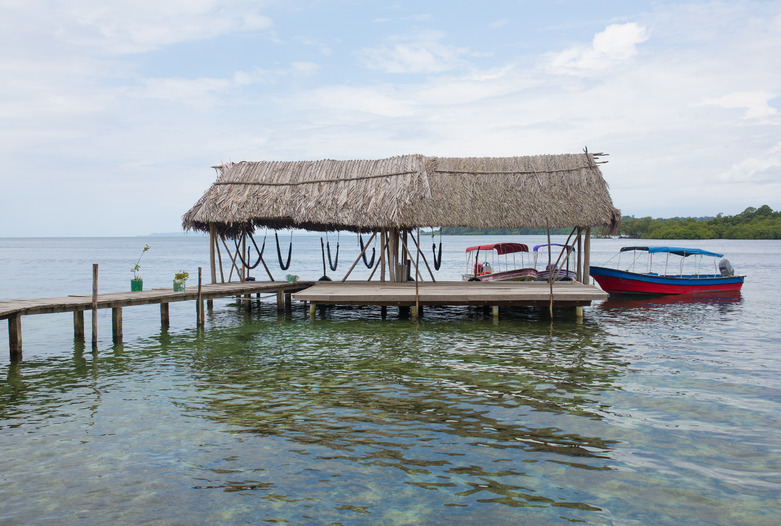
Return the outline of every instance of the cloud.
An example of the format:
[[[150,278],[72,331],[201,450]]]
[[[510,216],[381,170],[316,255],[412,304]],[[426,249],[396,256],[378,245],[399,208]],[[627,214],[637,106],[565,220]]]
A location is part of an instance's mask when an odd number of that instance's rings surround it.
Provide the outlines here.
[[[777,110],[773,107],[769,105],[769,101],[777,96],[769,92],[753,91],[731,93],[718,98],[709,99],[701,103],[701,105],[710,105],[730,109],[745,109],[744,119],[749,119],[766,120],[778,114]]]
[[[72,0],[32,10],[24,3],[4,6],[4,14],[15,21],[15,25],[4,29],[2,39],[25,49],[59,53],[69,49],[88,49],[97,56],[112,56],[145,52],[176,43],[208,39],[235,32],[249,32],[271,28],[271,20],[260,12],[256,2],[249,0],[235,0],[224,2],[217,0],[167,0],[163,2],[156,0]]]
[[[731,166],[729,170],[719,176],[719,180],[724,183],[733,184],[773,185],[777,186],[781,186],[781,142],[764,152],[762,152],[758,155],[744,160]]]
[[[576,75],[586,74],[595,70],[604,70],[614,65],[625,61],[637,54],[637,45],[649,39],[650,34],[647,29],[635,23],[627,23],[625,24],[613,24],[606,27],[604,31],[596,34],[590,46],[576,45],[564,51],[550,55],[548,69],[557,73]]]
[[[443,33],[435,31],[411,36],[400,36],[392,37],[388,43],[379,47],[359,49],[355,54],[363,65],[370,69],[379,70],[389,73],[438,73],[454,69],[462,63],[462,56],[469,51],[465,48],[444,45],[439,41],[444,37]]]

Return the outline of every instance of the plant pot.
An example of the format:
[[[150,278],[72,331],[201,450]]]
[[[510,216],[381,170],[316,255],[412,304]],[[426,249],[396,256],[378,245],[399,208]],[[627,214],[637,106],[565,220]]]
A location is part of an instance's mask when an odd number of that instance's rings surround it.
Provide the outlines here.
[[[184,292],[185,290],[185,280],[174,279],[173,282],[173,291],[176,292]]]
[[[136,279],[131,279],[130,283],[131,285],[131,291],[142,291],[143,289],[143,279],[141,278],[134,278]]]

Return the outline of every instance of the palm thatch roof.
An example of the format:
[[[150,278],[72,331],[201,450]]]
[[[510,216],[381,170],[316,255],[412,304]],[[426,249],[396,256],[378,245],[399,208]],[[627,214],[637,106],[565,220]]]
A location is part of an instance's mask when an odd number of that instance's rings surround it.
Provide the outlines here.
[[[230,163],[217,167],[219,177],[183,218],[183,229],[208,231],[210,223],[226,234],[256,227],[367,231],[383,228],[401,228],[459,226],[483,228],[601,227],[605,233],[616,233],[620,224],[620,212],[614,207],[595,155],[586,152],[579,154],[547,155],[516,157],[450,158],[407,155],[377,160],[330,160],[287,162],[250,162]]]

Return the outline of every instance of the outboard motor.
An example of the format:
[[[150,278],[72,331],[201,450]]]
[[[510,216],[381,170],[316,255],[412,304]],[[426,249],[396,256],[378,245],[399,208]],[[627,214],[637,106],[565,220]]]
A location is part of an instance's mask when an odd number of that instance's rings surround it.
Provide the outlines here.
[[[722,276],[734,276],[734,270],[730,262],[726,258],[722,258],[719,263],[719,270]]]

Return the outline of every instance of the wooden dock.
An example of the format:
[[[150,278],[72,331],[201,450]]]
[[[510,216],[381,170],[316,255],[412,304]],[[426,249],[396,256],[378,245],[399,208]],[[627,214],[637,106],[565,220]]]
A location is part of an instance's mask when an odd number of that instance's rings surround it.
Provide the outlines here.
[[[74,336],[80,340],[84,340],[84,311],[96,309],[112,309],[112,328],[114,342],[122,341],[122,308],[131,306],[159,304],[161,311],[161,325],[168,328],[169,318],[169,302],[195,301],[199,327],[202,326],[203,301],[221,297],[240,296],[256,294],[277,294],[278,309],[283,309],[291,294],[311,286],[314,282],[263,282],[247,281],[217,284],[210,284],[188,288],[181,292],[175,292],[170,289],[154,289],[146,291],[132,292],[104,293],[96,296],[88,295],[73,295],[65,297],[14,300],[0,300],[0,320],[8,318],[9,343],[12,360],[21,358],[22,348],[21,317],[27,315],[74,312]],[[93,318],[93,337],[95,331]]]
[[[381,282],[361,281],[337,282],[262,282],[248,281],[204,285],[177,292],[167,289],[154,289],[146,291],[110,293],[52,298],[13,300],[0,300],[0,320],[7,318],[11,359],[21,359],[22,353],[21,317],[25,315],[74,312],[74,337],[79,340],[84,341],[84,310],[93,311],[93,346],[97,340],[96,315],[98,309],[112,309],[112,335],[115,342],[122,341],[122,307],[155,304],[160,304],[162,327],[169,327],[169,302],[195,301],[199,328],[203,326],[203,302],[214,298],[258,294],[277,294],[278,311],[285,310],[291,299],[310,303],[310,314],[314,315],[317,305],[365,305],[411,307],[414,320],[421,306],[456,305],[492,307],[494,316],[498,317],[498,308],[514,306],[559,307],[575,308],[581,314],[581,307],[590,305],[594,301],[607,299],[607,294],[596,287],[576,282],[555,282],[552,286],[546,282],[417,282]]]
[[[446,305],[505,306],[532,306],[549,307],[551,300],[551,290],[548,282],[466,282],[419,282],[416,290],[415,282],[319,282],[310,287],[292,295],[294,300],[308,302],[312,305],[374,305],[385,306]],[[553,287],[553,307],[580,307],[590,305],[592,301],[606,299],[608,295],[596,287],[575,282],[554,282]]]

